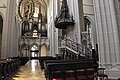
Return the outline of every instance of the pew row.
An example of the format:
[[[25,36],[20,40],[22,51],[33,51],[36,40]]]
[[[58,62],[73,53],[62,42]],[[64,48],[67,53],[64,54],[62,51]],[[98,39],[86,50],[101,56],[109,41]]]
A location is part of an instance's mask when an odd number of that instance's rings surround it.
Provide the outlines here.
[[[19,60],[17,59],[1,59],[0,62],[0,80],[9,80],[10,77],[12,77],[12,75],[18,71],[20,64],[19,65]]]
[[[39,57],[39,61],[41,69],[44,69],[44,61],[47,60],[59,60],[55,57],[49,56],[42,56],[44,57]]]
[[[13,57],[10,59],[18,59],[20,61],[20,65],[23,66],[29,61],[29,58],[27,57]]]
[[[88,78],[90,77],[86,75],[88,74],[91,75],[97,72],[98,71],[96,71],[98,67],[98,63],[94,61],[89,61],[85,60],[87,61],[75,60],[45,60],[44,63],[45,67],[44,65],[45,69],[45,78],[48,80],[54,80],[54,78],[59,78],[59,80],[69,80],[71,79],[67,78],[67,72],[70,72],[68,74],[69,76],[72,72],[72,77],[75,78],[71,80],[81,80],[78,78],[80,77],[76,75],[80,74],[78,72],[79,70],[83,70],[84,71],[80,73],[85,75],[82,76],[86,77],[87,80],[90,80]],[[87,71],[88,70],[90,70],[91,69],[94,71],[92,73]],[[71,77],[70,75],[69,77]]]

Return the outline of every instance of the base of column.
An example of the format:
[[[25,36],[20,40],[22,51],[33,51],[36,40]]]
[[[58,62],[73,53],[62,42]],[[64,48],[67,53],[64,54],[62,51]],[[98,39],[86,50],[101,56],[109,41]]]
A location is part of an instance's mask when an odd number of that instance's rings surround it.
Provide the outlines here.
[[[120,78],[120,70],[116,68],[114,68],[110,70],[106,70],[106,74],[108,75],[109,79],[116,79]]]
[[[120,63],[116,64],[99,64],[99,67],[101,67],[105,68],[105,73],[108,75],[109,79],[115,80],[119,78],[120,78]]]

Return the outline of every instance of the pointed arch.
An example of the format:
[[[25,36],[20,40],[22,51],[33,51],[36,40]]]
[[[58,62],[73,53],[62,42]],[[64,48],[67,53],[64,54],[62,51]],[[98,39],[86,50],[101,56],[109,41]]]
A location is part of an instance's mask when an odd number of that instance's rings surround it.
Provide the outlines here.
[[[33,43],[30,45],[30,50],[35,44],[38,48],[39,50],[39,45],[37,43]]]
[[[48,47],[46,43],[43,43],[40,48],[40,55],[43,56],[47,56],[48,54]]]
[[[28,47],[30,47],[25,43],[23,43],[20,48],[20,57],[28,57],[29,55]]]
[[[34,58],[39,57],[39,47],[37,43],[32,43],[30,46],[30,57]]]
[[[22,43],[24,44],[21,44],[21,48],[25,47],[26,46],[28,45],[26,43]]]
[[[85,25],[84,28],[88,28],[90,40],[89,39],[91,46],[92,49],[96,47],[95,46],[97,41],[96,38],[97,40],[96,33],[96,29],[94,20],[93,20],[88,16],[84,16],[84,23]],[[86,29],[85,31],[87,31]],[[85,24],[85,23],[86,23],[87,24]]]
[[[87,31],[87,26],[90,27],[91,23],[91,22],[86,15],[84,18],[84,30]]]

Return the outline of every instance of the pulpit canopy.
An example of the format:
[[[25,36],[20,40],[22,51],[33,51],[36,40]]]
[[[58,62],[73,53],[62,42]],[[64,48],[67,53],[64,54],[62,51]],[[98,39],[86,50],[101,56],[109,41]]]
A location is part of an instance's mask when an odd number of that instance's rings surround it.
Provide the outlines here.
[[[56,17],[55,22],[55,27],[61,29],[66,29],[68,27],[66,26],[73,25],[74,25],[73,15],[72,17],[69,13],[68,4],[67,6],[67,1],[65,0],[63,0],[62,3],[60,14]]]

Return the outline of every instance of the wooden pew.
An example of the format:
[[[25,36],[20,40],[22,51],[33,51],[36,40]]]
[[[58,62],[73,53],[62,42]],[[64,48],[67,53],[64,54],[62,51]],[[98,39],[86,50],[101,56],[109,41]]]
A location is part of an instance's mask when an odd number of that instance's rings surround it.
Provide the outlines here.
[[[20,60],[18,59],[9,59],[11,60],[7,60],[11,62],[12,73],[13,71],[14,73],[17,72],[20,66]]]
[[[29,60],[29,58],[27,57],[13,57],[10,59],[18,59],[20,63],[21,66],[24,66]]]
[[[44,69],[44,61],[47,60],[57,60],[57,58],[55,57],[49,56],[45,56],[43,57],[39,57],[39,60],[41,69]]]
[[[96,62],[92,61],[88,61],[74,60],[46,60],[45,63],[45,77],[49,79],[47,80],[52,80],[53,78],[52,72],[58,71],[61,72],[62,75],[61,74],[60,77],[62,76],[62,78],[64,80],[65,80],[66,75],[65,77],[65,71],[72,70],[75,72],[76,70],[81,69],[93,68],[97,69],[98,65]]]
[[[2,67],[2,79],[6,78],[8,75],[8,65],[9,63],[5,60],[0,60],[0,62],[3,66]]]
[[[13,59],[7,58],[9,59],[1,59],[0,62],[1,67],[0,68],[0,80],[9,80],[10,76],[11,78],[14,73],[15,75],[15,71],[16,73],[19,68],[19,60],[17,59]]]
[[[2,80],[2,68],[3,64],[1,62],[0,64],[0,80]]]

